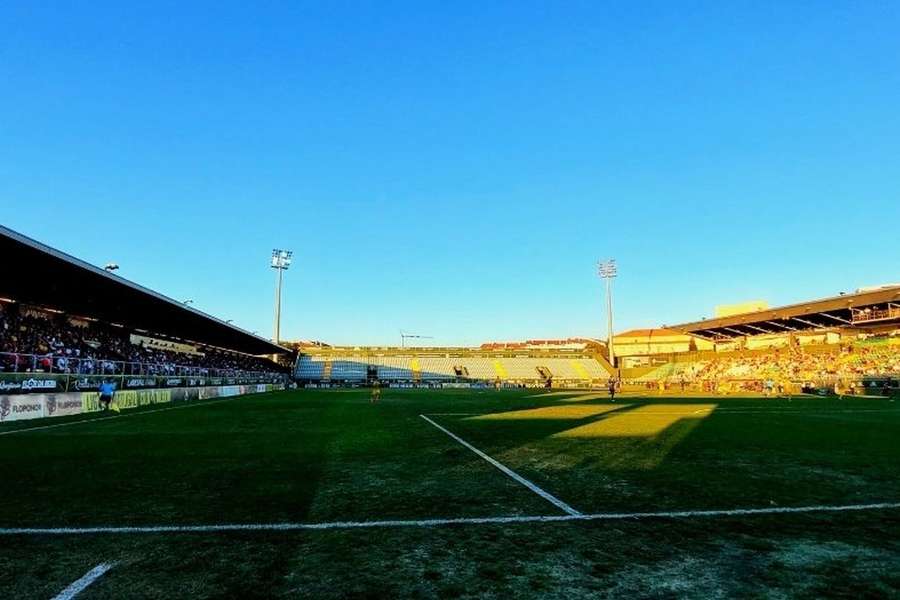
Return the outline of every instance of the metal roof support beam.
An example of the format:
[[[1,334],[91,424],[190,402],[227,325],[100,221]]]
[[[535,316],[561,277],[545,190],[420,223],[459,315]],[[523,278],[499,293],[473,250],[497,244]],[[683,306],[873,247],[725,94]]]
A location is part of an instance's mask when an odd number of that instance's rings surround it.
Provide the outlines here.
[[[790,327],[781,323],[776,322],[772,321],[766,321],[765,323],[772,326],[779,327],[785,330],[790,331],[796,331],[797,329],[793,327]]]
[[[741,337],[746,337],[748,334],[745,332],[740,331],[729,327],[724,327],[723,329],[732,333],[734,333]]]
[[[792,317],[792,320],[797,321],[805,325],[807,325],[816,329],[822,329],[827,327],[827,326],[820,324],[815,323],[798,317]]]
[[[832,319],[839,322],[852,326],[854,324],[850,321],[830,314],[822,311],[821,315]]]
[[[715,334],[709,334],[705,332],[692,332],[688,335],[691,335],[708,341],[717,339]]]
[[[748,325],[743,325],[743,326],[756,331],[767,334],[771,334],[780,333],[778,332],[765,329],[752,325],[746,324]]]

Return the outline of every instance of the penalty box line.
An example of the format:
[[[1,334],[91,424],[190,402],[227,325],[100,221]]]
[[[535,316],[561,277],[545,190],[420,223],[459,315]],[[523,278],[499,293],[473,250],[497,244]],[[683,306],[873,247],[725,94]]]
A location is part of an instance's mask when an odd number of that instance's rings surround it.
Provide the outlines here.
[[[423,414],[419,414],[421,418],[459,443],[517,482],[562,510],[570,516],[581,516],[581,513],[567,504],[507,467],[501,463],[480,450]]]
[[[342,530],[375,528],[432,527],[451,526],[606,521],[631,521],[672,519],[747,517],[821,513],[856,512],[900,509],[900,502],[849,505],[818,505],[795,507],[770,507],[754,509],[699,510],[621,513],[604,513],[571,515],[485,517],[403,520],[351,521],[315,523],[264,523],[205,525],[141,526],[122,526],[35,528],[0,528],[0,536],[23,535],[54,535],[132,534],[260,532],[284,532],[310,530]]]

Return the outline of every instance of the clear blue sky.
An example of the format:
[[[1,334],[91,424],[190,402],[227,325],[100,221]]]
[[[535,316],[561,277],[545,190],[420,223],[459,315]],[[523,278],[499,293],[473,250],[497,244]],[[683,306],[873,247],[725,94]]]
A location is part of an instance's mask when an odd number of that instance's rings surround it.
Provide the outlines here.
[[[605,335],[601,286],[593,267],[599,256],[618,258],[617,329],[691,320],[710,313],[715,304],[761,298],[779,304],[900,279],[900,3],[890,2],[343,2],[38,3],[4,2],[0,15],[0,223],[96,264],[118,261],[123,276],[270,336],[273,272],[266,266],[272,247],[293,248],[297,260],[286,281],[283,335],[341,343],[399,343],[398,329],[433,335],[437,344],[472,344],[491,339]]]

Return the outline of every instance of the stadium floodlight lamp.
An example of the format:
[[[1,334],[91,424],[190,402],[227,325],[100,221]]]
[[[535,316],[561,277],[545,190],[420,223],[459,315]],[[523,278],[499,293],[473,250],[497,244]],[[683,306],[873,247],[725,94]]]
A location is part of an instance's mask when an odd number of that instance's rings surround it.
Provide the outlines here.
[[[107,272],[111,272],[115,271],[119,269],[119,265],[116,263],[110,262],[105,265],[104,268]]]
[[[606,261],[602,261],[598,263],[598,273],[600,277],[604,279],[609,279],[617,277],[617,268],[615,259],[611,259]]]
[[[273,249],[271,259],[271,267],[277,271],[276,287],[275,292],[275,303],[274,330],[273,341],[278,345],[280,338],[281,301],[283,272],[289,268],[292,262],[292,251],[280,249]]]
[[[274,249],[272,253],[271,262],[271,267],[274,269],[279,269],[284,270],[288,269],[292,262],[292,251],[288,250]]]
[[[190,305],[194,303],[194,300],[192,299],[187,299],[183,301],[184,306],[185,305]]]

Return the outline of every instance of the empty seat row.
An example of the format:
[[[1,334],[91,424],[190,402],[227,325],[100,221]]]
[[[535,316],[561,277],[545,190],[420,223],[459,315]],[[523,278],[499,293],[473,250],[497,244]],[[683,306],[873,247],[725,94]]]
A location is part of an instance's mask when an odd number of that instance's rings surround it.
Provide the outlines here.
[[[608,374],[597,361],[586,358],[512,357],[439,357],[429,356],[418,358],[407,356],[344,356],[340,357],[308,356],[304,355],[297,361],[296,374],[297,378],[315,380],[329,378],[336,381],[360,381],[366,379],[372,370],[378,379],[389,380],[410,381],[418,379],[425,381],[439,381],[459,378],[490,381],[499,379],[507,381],[539,381],[551,377],[557,380],[593,380],[607,378]],[[325,367],[330,362],[330,370]]]

